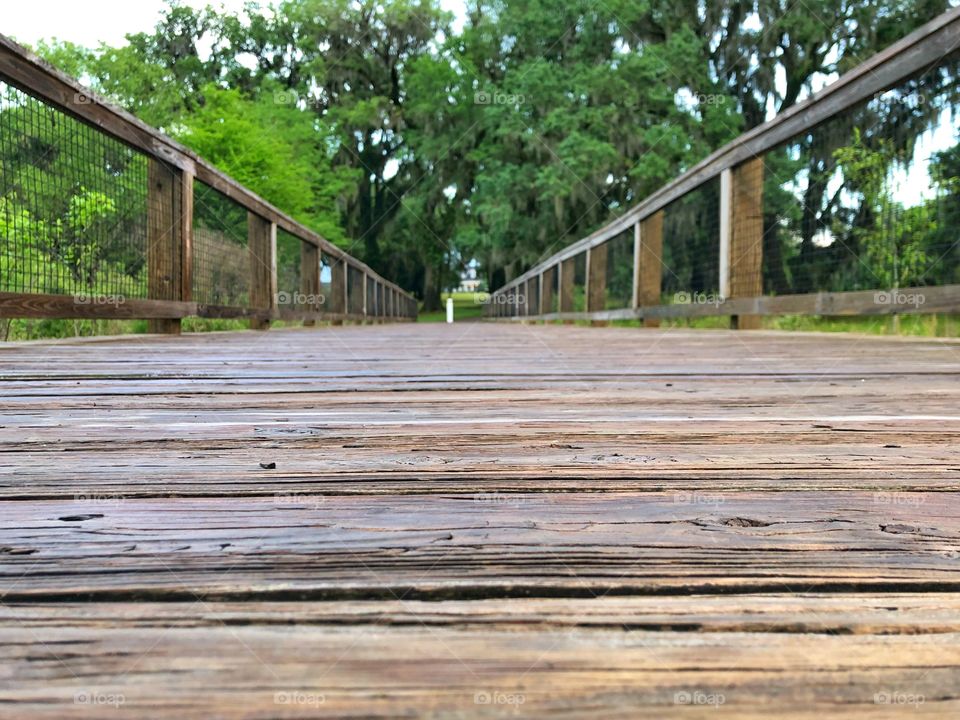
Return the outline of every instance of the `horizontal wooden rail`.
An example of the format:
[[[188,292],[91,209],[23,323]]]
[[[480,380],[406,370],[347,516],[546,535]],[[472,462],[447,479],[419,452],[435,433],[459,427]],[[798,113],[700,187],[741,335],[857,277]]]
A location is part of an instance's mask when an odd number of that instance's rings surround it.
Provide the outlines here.
[[[124,298],[122,302],[94,298],[94,302],[79,301],[68,295],[59,296],[28,293],[0,293],[0,317],[145,318],[152,321],[175,320],[192,315],[205,316],[205,305],[191,302],[192,187],[195,178],[248,210],[264,224],[265,243],[258,251],[261,262],[269,260],[277,229],[287,232],[302,242],[319,249],[328,261],[333,260],[333,272],[348,275],[347,266],[359,271],[366,282],[375,282],[379,294],[391,302],[377,302],[371,313],[345,313],[338,298],[333,298],[329,308],[305,312],[278,308],[269,296],[277,287],[266,278],[255,278],[250,291],[270,307],[220,309],[207,316],[224,317],[331,319],[409,319],[416,316],[417,302],[413,295],[376,273],[367,265],[303,225],[203,159],[199,155],[96,94],[7,37],[0,35],[0,80],[152,158],[150,201],[160,206],[164,222],[171,211],[182,218],[172,255],[150,242],[150,298]],[[307,275],[304,287],[315,292],[320,279]],[[303,253],[304,259],[319,261],[317,254]],[[168,285],[171,277],[177,287]],[[150,218],[149,228],[157,224]],[[163,325],[150,325],[157,330]]]
[[[873,316],[943,312],[956,312],[960,305],[960,285],[902,288],[895,291],[863,291],[825,292],[776,296],[762,296],[711,301],[646,306],[583,312],[553,312],[537,315],[535,319],[547,321],[584,321],[597,322],[678,318],[697,318],[734,315],[763,316],[790,315]],[[509,321],[528,321],[532,318],[521,311],[520,315],[505,316]]]
[[[725,172],[786,143],[803,132],[810,130],[892,88],[920,72],[935,66],[948,54],[960,48],[960,8],[953,8],[872,57],[831,84],[767,122],[745,133],[713,153],[668,184],[593,233],[557,252],[496,290],[496,294],[523,287],[528,280],[631,229],[640,222],[653,216],[670,204]]]

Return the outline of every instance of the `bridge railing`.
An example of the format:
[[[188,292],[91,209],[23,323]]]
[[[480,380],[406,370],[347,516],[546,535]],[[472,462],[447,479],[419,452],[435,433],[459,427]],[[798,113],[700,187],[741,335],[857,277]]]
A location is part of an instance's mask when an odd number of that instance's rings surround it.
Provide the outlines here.
[[[254,328],[264,329],[274,320],[333,323],[408,320],[418,315],[415,298],[315,232],[285,214],[188,149],[97,96],[10,40],[0,35],[0,318],[96,318],[147,319],[153,332],[179,332],[184,317],[246,318]]]
[[[869,59],[813,96],[732,141],[600,229],[548,257],[492,293],[485,314],[495,318],[578,321],[640,320],[644,326],[657,326],[664,318],[730,317],[733,327],[755,328],[764,315],[871,315],[960,311],[960,130],[954,110],[960,107],[960,10],[955,8]]]

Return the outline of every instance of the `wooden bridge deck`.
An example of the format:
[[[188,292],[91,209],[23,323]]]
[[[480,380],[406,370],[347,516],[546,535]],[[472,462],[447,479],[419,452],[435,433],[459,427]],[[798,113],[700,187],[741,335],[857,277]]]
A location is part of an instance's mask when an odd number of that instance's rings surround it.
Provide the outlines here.
[[[939,717],[960,716],[960,343],[814,335],[477,324],[337,328],[20,345],[0,347],[0,718],[165,717],[477,716],[714,717],[717,710],[739,717],[801,716],[904,717],[907,711]]]

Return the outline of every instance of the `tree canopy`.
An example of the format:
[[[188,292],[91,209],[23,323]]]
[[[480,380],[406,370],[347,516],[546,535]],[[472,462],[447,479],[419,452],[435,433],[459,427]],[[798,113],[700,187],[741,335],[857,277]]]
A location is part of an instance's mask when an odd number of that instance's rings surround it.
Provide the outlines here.
[[[493,287],[602,224],[743,131],[796,104],[807,93],[947,9],[947,0],[847,0],[695,2],[688,0],[473,0],[458,20],[433,0],[286,0],[273,5],[250,4],[240,16],[170,2],[152,32],[131,34],[123,47],[82,48],[62,41],[41,44],[38,51],[56,65],[191,147],[261,195],[404,286],[414,288],[429,308],[468,261],[476,259]],[[798,272],[789,259],[817,251],[815,237],[838,218],[827,187],[839,163],[847,166],[843,185],[881,213],[889,211],[875,173],[883,173],[936,117],[934,105],[875,115],[872,128],[852,136],[864,116],[851,116],[841,132],[808,137],[801,156],[785,152],[768,160],[777,171],[766,235],[780,264],[769,272],[786,288]],[[863,218],[849,241],[876,250],[875,216]],[[802,184],[803,210],[782,187],[786,176]],[[940,171],[957,165],[954,151],[935,164]],[[83,215],[91,197],[85,197],[66,216]],[[894,127],[910,129],[884,146]]]

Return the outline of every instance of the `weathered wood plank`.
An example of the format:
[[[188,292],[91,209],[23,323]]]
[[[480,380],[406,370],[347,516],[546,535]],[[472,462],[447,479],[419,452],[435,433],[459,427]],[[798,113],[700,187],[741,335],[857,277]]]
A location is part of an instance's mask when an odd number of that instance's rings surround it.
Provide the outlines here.
[[[315,605],[292,610],[286,605],[264,617],[248,610],[249,624],[221,624],[215,621],[237,616],[221,606],[195,603],[174,610],[150,605],[84,615],[77,626],[65,626],[55,617],[45,624],[42,608],[6,607],[0,638],[10,663],[0,695],[0,711],[19,718],[142,716],[161,718],[208,717],[485,717],[558,715],[562,717],[713,717],[719,713],[734,717],[843,717],[894,718],[912,714],[953,717],[960,705],[952,690],[960,679],[960,633],[950,632],[891,636],[737,632],[690,633],[597,628],[490,626],[480,632],[471,627],[420,625],[414,612],[411,625],[341,625],[317,624]],[[313,616],[313,623],[290,626],[275,621]],[[446,602],[423,610],[427,615],[446,612]]]
[[[960,343],[944,340],[486,324],[404,325],[28,343],[0,348],[0,718],[104,717],[104,708],[88,701],[124,694],[123,704],[109,712],[137,717],[495,716],[518,705],[474,703],[474,693],[525,699],[517,715],[686,716],[902,717],[905,710],[941,717],[957,713],[960,598]],[[298,704],[274,703],[282,692],[297,693]]]

